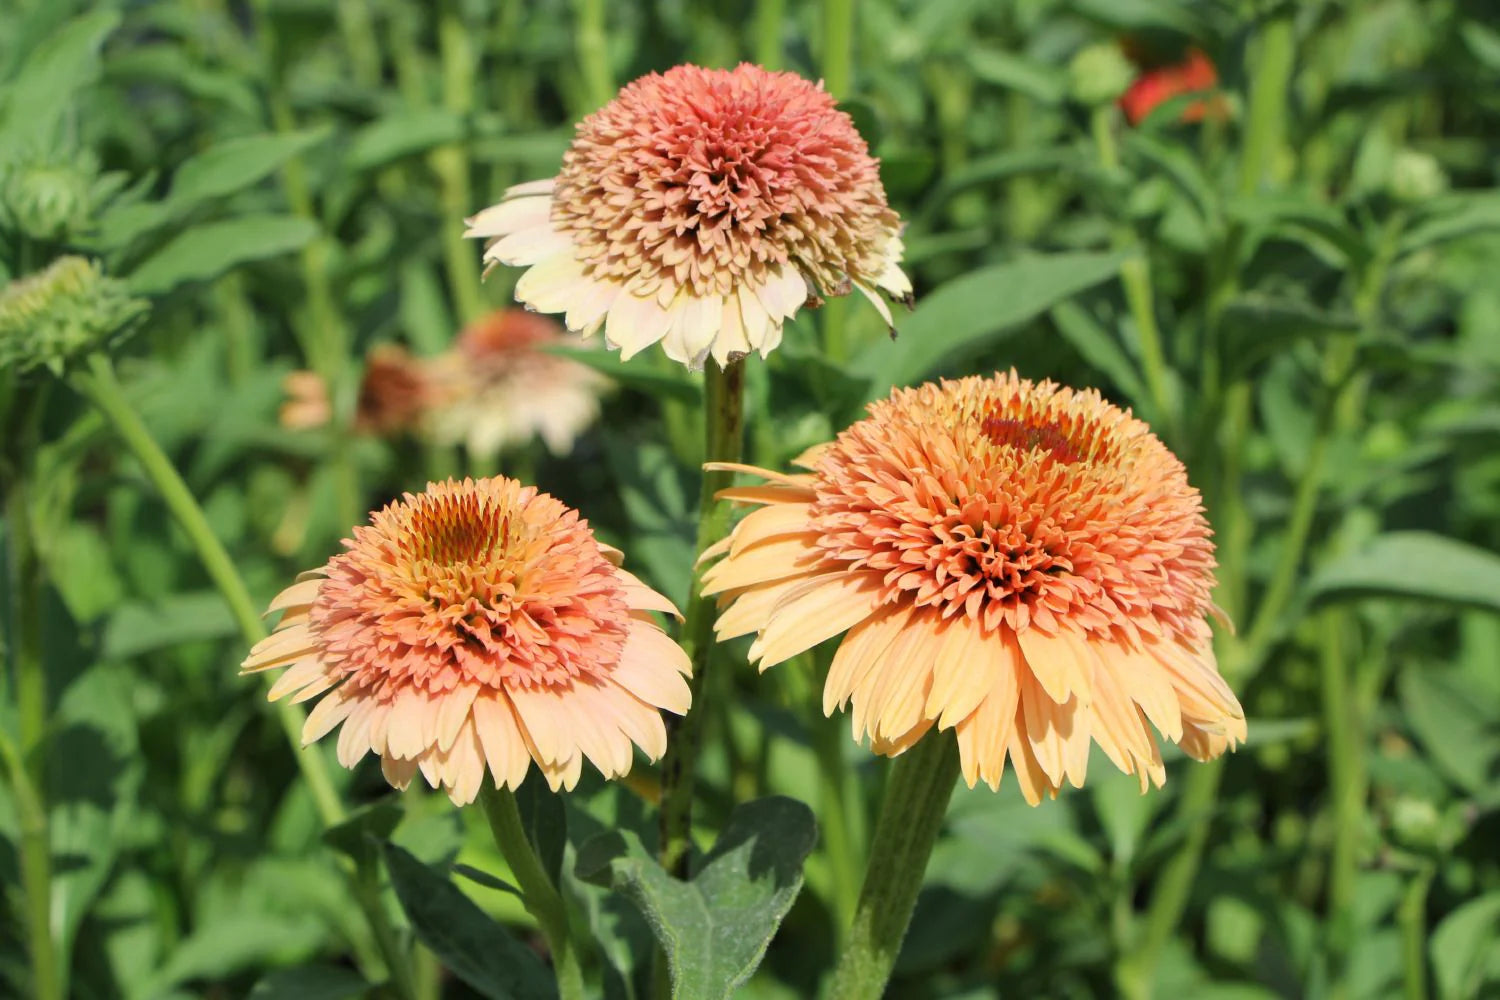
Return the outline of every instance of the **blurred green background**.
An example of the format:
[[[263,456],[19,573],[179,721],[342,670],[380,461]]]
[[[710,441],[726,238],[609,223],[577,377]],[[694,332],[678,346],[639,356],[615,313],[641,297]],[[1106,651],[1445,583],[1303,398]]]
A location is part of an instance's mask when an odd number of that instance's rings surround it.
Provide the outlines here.
[[[1500,996],[1500,193],[1500,18],[1488,0],[1255,3],[1224,0],[891,0],[648,2],[477,0],[9,0],[0,7],[0,225],[6,278],[33,272],[64,251],[98,258],[153,309],[113,355],[127,395],[183,474],[259,601],[329,555],[366,511],[437,476],[507,472],[576,505],[644,578],[681,601],[692,567],[701,379],[650,352],[625,367],[595,342],[572,355],[613,379],[603,418],[562,455],[537,442],[488,455],[415,433],[375,434],[355,426],[367,356],[379,344],[438,357],[463,327],[508,303],[513,272],[480,281],[478,245],[461,240],[462,220],[513,184],[554,174],[575,122],[636,76],[687,61],[723,67],[745,59],[825,80],[869,141],[905,233],[918,302],[894,343],[864,302],[803,311],[772,358],[749,363],[747,458],[772,468],[857,419],[866,400],[934,375],[1008,370],[1098,389],[1153,423],[1203,490],[1221,550],[1219,602],[1239,625],[1219,656],[1250,717],[1250,744],[1217,766],[1171,758],[1167,788],[1137,797],[1134,780],[1094,767],[1088,788],[1030,810],[1013,787],[958,791],[889,995],[903,997],[1467,998]],[[71,997],[362,996],[371,947],[287,746],[256,685],[235,676],[246,643],[182,533],[107,421],[61,383],[46,392],[28,499],[45,580],[40,617],[50,722],[34,759],[51,825],[53,926]],[[833,929],[856,884],[882,768],[816,711],[815,673],[716,677],[699,822],[708,838],[735,802],[774,791],[813,803],[824,829],[803,892],[744,997],[810,997],[835,956]],[[400,798],[394,839],[424,860],[503,869],[479,822],[416,790]],[[630,908],[578,883],[573,898],[599,943],[590,960],[610,996],[641,996],[647,930]],[[14,783],[0,784],[0,994],[29,995]],[[628,787],[588,780],[567,804],[572,843],[614,823],[651,830],[652,770],[642,762]],[[1192,59],[1213,65],[1210,81],[1132,123],[1113,99],[1133,80],[1151,92]],[[293,370],[317,373],[329,415],[311,430],[278,418]],[[417,967],[425,997],[477,995],[424,951]],[[456,879],[483,908],[530,935],[515,898]],[[386,794],[377,766],[335,772],[355,806]],[[37,389],[49,376],[5,374],[8,398]],[[20,731],[14,684],[6,682],[0,723]]]

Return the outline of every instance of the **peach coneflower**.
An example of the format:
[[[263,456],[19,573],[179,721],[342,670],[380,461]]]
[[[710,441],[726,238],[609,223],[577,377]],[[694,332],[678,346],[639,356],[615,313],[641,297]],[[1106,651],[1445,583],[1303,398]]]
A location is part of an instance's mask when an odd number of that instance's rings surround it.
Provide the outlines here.
[[[821,87],[792,75],[743,64],[731,71],[685,65],[638,79],[579,125],[558,177],[509,188],[503,201],[468,220],[468,236],[487,238],[486,262],[531,267],[516,286],[516,298],[541,312],[566,313],[567,328],[588,335],[603,327],[607,343],[628,358],[660,340],[669,357],[696,368],[711,354],[721,366],[754,350],[765,356],[780,342],[784,322],[817,296],[863,291],[890,324],[890,312],[877,290],[905,300],[912,289],[899,265],[902,249],[897,215],[888,207],[875,162],[850,119]]]
[[[687,712],[689,659],[653,621],[650,611],[677,613],[670,602],[618,566],[619,552],[601,544],[575,510],[511,479],[493,478],[430,484],[424,493],[394,501],[353,532],[345,551],[274,598],[269,610],[285,612],[275,632],[252,649],[242,671],[287,668],[269,692],[273,700],[292,694],[294,703],[323,696],[307,717],[302,740],[311,744],[341,725],[337,757],[346,768],[374,751],[390,784],[405,789],[417,771],[459,805],[474,800],[487,768],[497,786],[519,787],[533,759],[553,788],[575,786],[585,757],[608,778],[630,770],[635,745],[655,760],[665,751],[666,735],[660,711]]]
[[[1182,465],[1143,424],[1098,396],[1009,374],[900,389],[869,408],[869,416],[800,460],[811,473],[788,475],[746,468],[769,482],[723,492],[728,499],[762,505],[707,555],[724,557],[704,574],[704,593],[721,594],[720,639],[758,632],[749,654],[764,670],[846,630],[825,681],[824,712],[850,703],[856,739],[868,735],[876,753],[899,755],[932,727],[956,729],[964,779],[998,787],[1008,755],[1028,802],[1084,780],[1091,738],[1121,770],[1160,786],[1166,775],[1150,726],[1200,760],[1215,757],[1247,735],[1241,707],[1217,672],[1208,625],[1214,562],[1209,527]]]
[[[361,433],[383,436],[391,436],[414,428],[432,401],[433,388],[424,364],[399,345],[384,344],[375,346],[368,354],[358,392],[353,429]],[[286,398],[279,410],[279,423],[288,430],[309,430],[328,425],[332,418],[333,411],[326,380],[318,373],[306,370],[288,372],[281,382]]]
[[[495,311],[464,328],[453,350],[433,361],[432,377],[437,388],[428,423],[434,438],[451,443],[464,442],[472,454],[490,456],[540,437],[554,455],[568,454],[578,436],[600,416],[599,396],[608,383],[602,375],[578,362],[546,350],[560,341],[561,327],[550,318],[514,308]]]

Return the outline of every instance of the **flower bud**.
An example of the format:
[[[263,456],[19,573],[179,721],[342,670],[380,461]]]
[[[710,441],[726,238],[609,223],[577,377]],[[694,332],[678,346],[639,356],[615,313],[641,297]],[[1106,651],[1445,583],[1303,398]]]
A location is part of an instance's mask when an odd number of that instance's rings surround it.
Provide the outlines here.
[[[1396,201],[1408,204],[1419,203],[1441,195],[1448,189],[1448,179],[1442,167],[1434,157],[1428,154],[1409,149],[1401,149],[1392,158],[1387,184],[1388,193]]]
[[[59,240],[86,227],[93,210],[98,163],[87,153],[68,159],[53,157],[20,157],[0,168],[0,217],[8,228],[30,239],[49,241]]]
[[[10,282],[0,293],[0,371],[26,372],[44,366],[59,376],[68,364],[90,351],[105,347],[130,327],[148,308],[145,302],[130,296],[123,282],[104,276],[96,263],[72,255],[58,258],[43,271]]]
[[[1080,104],[1091,107],[1105,105],[1118,100],[1125,92],[1135,75],[1135,70],[1116,45],[1109,43],[1100,43],[1088,47],[1075,54],[1068,66],[1070,96]]]

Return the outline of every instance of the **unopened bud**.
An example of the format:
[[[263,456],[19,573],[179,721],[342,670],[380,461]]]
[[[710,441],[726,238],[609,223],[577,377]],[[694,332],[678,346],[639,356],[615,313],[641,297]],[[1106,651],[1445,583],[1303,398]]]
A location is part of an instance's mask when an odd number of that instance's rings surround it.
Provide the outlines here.
[[[43,366],[60,376],[68,364],[88,352],[105,347],[125,333],[148,308],[146,302],[131,297],[123,283],[103,275],[97,264],[78,256],[63,256],[42,271],[13,281],[0,290],[0,370],[24,373]]]
[[[1080,104],[1091,107],[1109,104],[1119,99],[1126,91],[1136,73],[1135,69],[1115,44],[1100,43],[1088,47],[1075,54],[1068,66],[1070,96]]]

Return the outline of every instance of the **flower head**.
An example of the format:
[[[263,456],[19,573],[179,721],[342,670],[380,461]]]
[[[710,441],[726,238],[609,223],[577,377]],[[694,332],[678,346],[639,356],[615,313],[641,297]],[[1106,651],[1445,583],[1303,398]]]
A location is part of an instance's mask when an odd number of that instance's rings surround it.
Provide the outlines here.
[[[353,428],[356,432],[379,436],[391,436],[416,428],[432,403],[435,389],[426,364],[397,344],[381,344],[373,348],[366,357],[364,372],[359,386]],[[332,420],[333,410],[326,380],[315,371],[299,370],[287,373],[281,384],[286,397],[279,411],[279,421],[283,427],[293,430],[309,430],[327,425]]]
[[[433,401],[427,423],[434,438],[451,443],[463,442],[476,455],[491,457],[505,448],[524,445],[539,436],[554,454],[568,454],[578,436],[597,419],[600,411],[599,396],[607,384],[603,376],[578,362],[546,350],[560,340],[561,327],[553,320],[517,308],[495,311],[463,329],[452,351],[432,361]]]
[[[912,288],[899,266],[902,249],[897,215],[888,207],[875,162],[851,120],[819,85],[744,63],[733,70],[711,70],[685,65],[631,82],[610,104],[582,121],[557,178],[511,187],[503,201],[471,218],[467,235],[487,238],[486,262],[531,267],[517,285],[516,298],[541,312],[565,312],[568,329],[588,335],[603,327],[606,341],[628,358],[660,340],[669,357],[698,368],[711,354],[720,365],[756,350],[766,356],[780,341],[783,323],[805,303],[859,288],[891,322],[877,288],[905,300]]]
[[[750,654],[765,669],[847,630],[825,679],[824,710],[852,703],[854,734],[888,756],[905,751],[932,726],[956,729],[965,780],[998,786],[1008,755],[1028,802],[1084,780],[1091,738],[1123,770],[1160,785],[1166,776],[1150,726],[1200,760],[1216,756],[1246,737],[1241,707],[1217,672],[1208,625],[1214,562],[1209,527],[1182,465],[1141,422],[1089,392],[1019,379],[1014,373],[899,389],[832,442],[803,457],[810,474],[787,475],[755,470],[768,484],[724,491],[727,498],[758,505],[709,556],[723,556],[704,576],[704,592],[721,595],[720,639],[758,632]]]
[[[1218,75],[1215,65],[1202,50],[1195,47],[1189,49],[1180,62],[1145,70],[1118,100],[1130,124],[1140,123],[1159,105],[1180,95],[1203,93],[1206,99],[1189,103],[1182,111],[1181,120],[1185,122],[1197,122],[1209,117],[1224,118],[1226,111],[1222,98],[1206,96],[1218,86]]]
[[[131,297],[124,283],[104,275],[96,263],[71,255],[57,258],[45,270],[12,281],[0,290],[0,372],[12,369],[24,373],[43,366],[60,375],[67,365],[93,350],[103,349],[128,330],[148,308],[146,302]]]
[[[607,777],[623,775],[631,768],[634,744],[655,760],[666,748],[660,709],[684,714],[689,704],[688,658],[653,621],[650,611],[676,613],[671,603],[618,566],[619,552],[600,544],[579,514],[552,497],[507,478],[437,482],[378,511],[324,567],[306,574],[272,601],[270,611],[285,611],[276,632],[253,648],[242,669],[246,672],[285,668],[269,695],[300,702],[322,695],[302,730],[307,744],[339,727],[338,760],[350,768],[369,751],[378,755],[389,783],[404,789],[418,770],[459,805],[474,800],[487,768],[497,785],[519,786],[533,760],[554,788],[575,786],[585,757]]]

